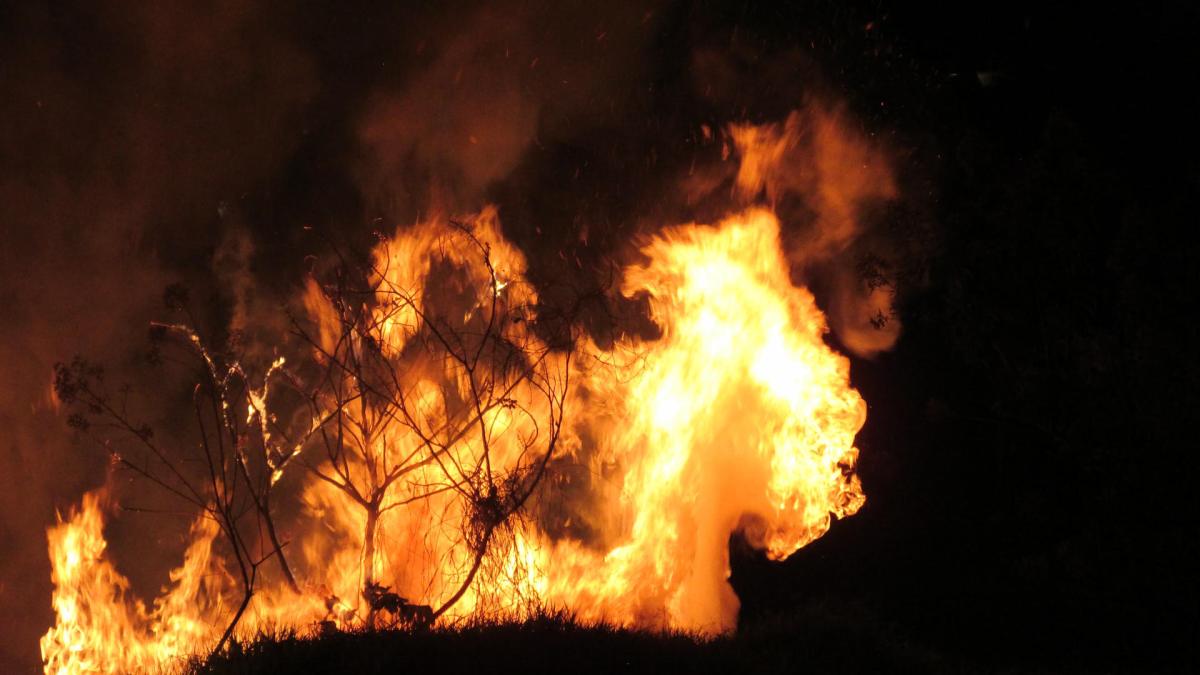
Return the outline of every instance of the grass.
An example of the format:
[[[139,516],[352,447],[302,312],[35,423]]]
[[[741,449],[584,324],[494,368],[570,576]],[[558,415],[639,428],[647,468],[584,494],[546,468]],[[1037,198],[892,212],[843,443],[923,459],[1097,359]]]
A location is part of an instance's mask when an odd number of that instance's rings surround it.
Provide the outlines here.
[[[544,673],[567,674],[652,672],[656,673],[945,672],[972,670],[914,644],[860,612],[817,605],[784,615],[767,617],[729,637],[705,640],[685,633],[632,630],[604,624],[582,624],[563,613],[547,612],[522,622],[494,623],[481,622],[422,631],[347,632],[308,637],[286,632],[263,636],[191,665],[191,675],[216,675],[262,673],[458,673]]]

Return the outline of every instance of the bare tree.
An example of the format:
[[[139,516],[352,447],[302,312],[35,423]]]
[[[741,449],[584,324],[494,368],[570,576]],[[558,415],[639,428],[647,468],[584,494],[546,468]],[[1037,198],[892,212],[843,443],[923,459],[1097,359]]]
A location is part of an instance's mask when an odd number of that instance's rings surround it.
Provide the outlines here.
[[[570,326],[549,337],[538,332],[539,309],[514,290],[519,279],[501,279],[493,264],[490,248],[465,225],[454,223],[431,251],[432,277],[415,289],[396,284],[386,268],[343,263],[318,287],[327,307],[323,332],[313,330],[305,320],[293,319],[295,331],[316,353],[324,369],[305,391],[315,424],[305,433],[318,448],[300,455],[300,461],[315,477],[342,492],[363,511],[361,594],[368,604],[367,625],[374,625],[380,608],[432,622],[465,595],[498,536],[512,533],[513,521],[538,486],[557,447],[563,424],[572,346]],[[471,555],[456,588],[436,609],[411,604],[388,591],[376,577],[375,564],[379,519],[387,513],[439,495],[456,499],[462,508],[461,543]],[[511,423],[502,426],[495,421],[501,411]],[[497,456],[497,447],[505,445],[503,462]]]
[[[243,595],[214,649],[226,646],[256,593],[262,564],[274,557],[288,587],[301,591],[275,524],[274,489],[292,465],[337,490],[363,511],[359,597],[367,603],[364,625],[379,627],[381,610],[391,615],[390,624],[428,625],[464,598],[490,554],[514,544],[522,511],[539,486],[560,444],[576,330],[571,317],[540,307],[522,278],[502,279],[494,265],[490,246],[465,224],[450,223],[426,253],[432,271],[413,289],[394,281],[386,256],[377,264],[354,264],[339,253],[340,265],[313,283],[326,311],[315,324],[310,316],[292,316],[293,331],[312,358],[296,366],[279,359],[253,378],[235,356],[212,351],[194,328],[195,321],[152,324],[152,336],[184,347],[184,363],[193,369],[191,399],[196,438],[175,431],[165,442],[132,416],[126,387],[112,396],[99,368],[80,359],[57,366],[55,387],[59,399],[75,408],[68,423],[96,441],[115,462],[195,507],[218,524]],[[460,516],[452,549],[465,554],[450,579],[445,579],[437,608],[399,597],[377,577],[375,566],[381,517],[436,497]],[[172,288],[168,304],[186,312],[186,298]],[[327,607],[344,603],[327,595]]]
[[[258,398],[241,366],[235,361],[224,363],[207,348],[196,331],[182,324],[153,324],[152,333],[158,340],[171,335],[182,338],[195,370],[190,402],[195,423],[195,437],[176,429],[165,441],[155,435],[150,425],[137,422],[129,404],[129,388],[123,386],[115,396],[106,387],[103,369],[76,357],[70,364],[56,364],[54,389],[60,401],[74,407],[67,423],[98,443],[117,465],[147,479],[215,521],[230,551],[243,596],[214,649],[219,651],[230,638],[255,593],[261,565],[274,556],[288,585],[297,587],[275,527],[270,498],[279,468],[267,451],[271,445],[261,432],[266,428],[252,426],[253,415],[243,420],[239,411],[254,410]]]

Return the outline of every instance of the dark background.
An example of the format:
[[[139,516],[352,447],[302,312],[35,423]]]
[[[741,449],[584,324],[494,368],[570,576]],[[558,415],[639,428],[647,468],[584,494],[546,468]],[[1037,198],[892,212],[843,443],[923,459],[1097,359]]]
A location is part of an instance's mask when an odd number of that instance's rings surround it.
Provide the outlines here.
[[[1186,64],[1195,59],[1196,10],[1169,2],[1109,11],[1015,3],[967,12],[905,5],[885,10],[880,41],[856,35],[828,48],[828,62],[846,70],[845,93],[875,125],[898,131],[913,154],[900,166],[928,181],[938,241],[926,288],[907,297],[901,310],[906,331],[895,351],[855,365],[853,379],[870,405],[860,464],[868,506],[777,569],[750,560],[734,575],[748,615],[823,597],[834,607],[851,606],[853,619],[890,623],[917,643],[968,655],[974,663],[1113,671],[1195,667],[1199,607],[1194,424],[1197,409],[1194,301],[1197,253],[1192,234],[1197,208],[1196,101]]]
[[[670,191],[696,155],[697,126],[778,119],[811,97],[843,101],[862,129],[888,148],[903,196],[875,225],[894,254],[903,335],[893,351],[853,363],[852,378],[871,408],[859,442],[867,507],[783,564],[769,564],[732,541],[743,626],[799,611],[858,627],[856,635],[992,669],[1156,670],[1194,665],[1200,598],[1194,449],[1196,248],[1191,236],[1200,189],[1194,61],[1200,17],[1191,3],[1142,3],[1118,11],[1018,1],[947,10],[942,3],[820,2],[801,3],[679,2],[598,10],[589,3],[459,3],[386,7],[275,3],[143,9],[72,2],[0,7],[0,469],[0,671],[37,669],[36,639],[51,622],[44,528],[85,489],[104,482],[103,464],[73,444],[47,397],[51,364],[80,352],[134,373],[147,319],[162,314],[162,287],[181,280],[202,300],[215,327],[238,321],[238,308],[268,312],[293,292],[316,245],[302,227],[309,224],[365,251],[373,230],[412,220],[436,202],[467,205],[496,200],[508,233],[529,254],[533,279],[589,278],[655,218],[688,216]],[[444,126],[392,128],[396,117],[444,120]]]

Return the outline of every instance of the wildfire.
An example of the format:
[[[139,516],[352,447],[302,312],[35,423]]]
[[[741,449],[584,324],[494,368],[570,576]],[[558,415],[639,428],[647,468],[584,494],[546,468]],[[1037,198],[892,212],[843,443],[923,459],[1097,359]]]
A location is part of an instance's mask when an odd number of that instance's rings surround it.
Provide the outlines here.
[[[219,614],[222,594],[218,576],[212,577],[211,546],[217,530],[210,521],[198,520],[191,530],[191,541],[181,566],[169,573],[171,582],[149,611],[139,600],[128,598],[129,584],[104,555],[107,545],[103,536],[102,495],[95,493],[85,494],[79,509],[48,532],[54,591],[52,603],[57,615],[57,624],[40,640],[45,672],[57,675],[76,673],[122,673],[148,671],[190,656],[198,646],[212,641],[213,627],[201,618],[205,614]]]
[[[599,520],[612,525],[604,549],[586,548],[575,542],[560,542],[546,559],[546,596],[587,616],[626,624],[674,627],[711,633],[733,629],[739,604],[728,583],[727,540],[744,516],[753,516],[754,531],[746,534],[780,560],[827,531],[831,516],[852,515],[865,501],[857,478],[851,473],[857,453],[852,440],[865,420],[865,403],[848,384],[848,361],[824,345],[825,322],[809,291],[791,286],[779,245],[778,221],[769,211],[755,209],[728,218],[718,226],[688,225],[667,230],[643,248],[651,263],[627,271],[624,291],[649,293],[653,316],[664,332],[660,340],[619,346],[641,356],[636,375],[613,378],[605,367],[596,369],[582,386],[600,401],[604,418],[585,418],[584,425],[604,429],[598,456],[620,468],[621,479],[612,499],[601,502]]]
[[[728,537],[737,531],[779,561],[828,531],[832,518],[853,515],[865,501],[857,475],[855,437],[865,420],[866,404],[849,383],[849,361],[826,345],[827,322],[809,290],[792,284],[775,212],[750,205],[715,223],[670,226],[640,246],[645,262],[625,269],[620,292],[646,295],[660,338],[626,337],[603,349],[582,335],[560,340],[536,329],[538,296],[525,278],[526,259],[502,234],[498,214],[491,206],[461,223],[438,218],[401,230],[376,248],[369,278],[374,297],[353,302],[313,280],[302,305],[314,325],[310,351],[323,376],[287,379],[283,358],[247,393],[247,428],[259,429],[269,483],[298,481],[302,514],[287,532],[290,582],[263,563],[236,634],[247,636],[266,626],[341,628],[481,616],[508,619],[542,605],[565,607],[585,619],[714,634],[734,629],[739,603],[729,583]],[[197,520],[184,561],[151,609],[128,596],[128,583],[105,557],[101,499],[91,494],[49,533],[57,623],[41,640],[47,673],[123,672],[147,669],[211,648],[239,603],[235,581],[215,546],[221,530],[211,517]],[[747,201],[784,163],[795,121],[785,127],[731,127],[742,162],[736,185]],[[271,413],[278,388],[307,386],[308,407],[290,411],[288,427]]]

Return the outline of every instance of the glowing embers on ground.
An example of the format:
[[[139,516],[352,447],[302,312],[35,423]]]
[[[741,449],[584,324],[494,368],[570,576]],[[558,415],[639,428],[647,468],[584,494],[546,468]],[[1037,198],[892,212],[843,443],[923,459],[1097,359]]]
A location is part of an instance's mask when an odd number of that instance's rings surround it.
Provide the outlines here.
[[[265,567],[237,633],[248,637],[261,628],[379,625],[362,589],[385,585],[411,616],[510,618],[541,604],[566,608],[580,617],[640,627],[685,629],[708,634],[730,631],[736,623],[738,601],[728,583],[728,538],[737,529],[774,559],[782,559],[827,531],[832,518],[853,514],[865,501],[855,469],[855,436],[865,420],[866,404],[849,385],[849,361],[825,345],[826,321],[809,290],[792,286],[775,213],[752,207],[715,225],[691,224],[668,228],[644,244],[645,264],[626,268],[621,292],[645,295],[662,336],[651,340],[628,338],[605,350],[580,337],[566,354],[527,325],[538,298],[524,278],[525,260],[501,235],[495,210],[486,209],[463,230],[437,220],[402,230],[375,251],[376,298],[360,305],[338,305],[311,285],[304,304],[319,329],[313,338],[313,359],[327,367],[345,358],[375,358],[397,377],[393,385],[340,371],[310,398],[315,408],[302,425],[312,443],[276,450],[270,482],[296,480],[303,512],[286,535],[298,585],[287,584]],[[149,610],[128,595],[128,583],[105,558],[101,503],[93,495],[49,533],[57,623],[41,641],[47,673],[121,672],[157,666],[210,648],[241,601],[219,554],[217,524],[201,519],[171,585]],[[551,534],[538,517],[501,519],[507,508],[539,504],[538,473],[573,466],[593,476],[556,519],[588,523],[586,536],[567,529]],[[452,340],[428,354],[421,342],[438,339],[429,325],[435,313],[440,327],[471,337],[495,332],[495,343],[470,342],[459,356]],[[272,405],[272,389],[266,384],[252,390],[250,422]],[[321,428],[344,432],[334,445],[318,443]],[[519,358],[497,367],[506,346],[519,346]],[[266,444],[278,436],[262,426]],[[389,394],[366,393],[368,384]]]

